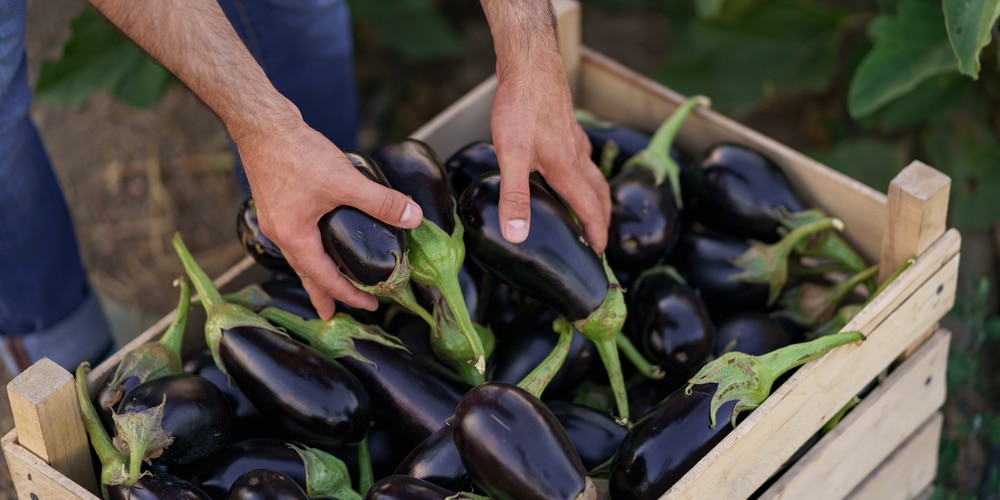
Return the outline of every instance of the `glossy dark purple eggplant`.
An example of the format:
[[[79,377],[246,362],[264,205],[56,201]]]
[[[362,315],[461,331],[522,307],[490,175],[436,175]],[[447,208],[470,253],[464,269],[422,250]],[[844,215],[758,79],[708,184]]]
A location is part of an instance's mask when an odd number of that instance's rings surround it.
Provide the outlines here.
[[[390,279],[401,265],[401,261],[408,250],[408,243],[406,230],[382,222],[356,208],[348,206],[341,206],[322,216],[319,222],[320,233],[324,248],[340,268],[341,272],[356,282],[366,286],[375,286]],[[345,154],[355,167],[370,180],[387,186],[386,181],[369,156],[361,151],[347,150]]]
[[[676,390],[686,385],[688,378],[668,371],[664,379],[656,379],[642,378],[630,384],[628,388],[630,411],[634,419],[640,419],[651,411],[664,399]]]
[[[627,429],[617,423],[609,413],[603,412],[587,406],[569,401],[552,401],[545,404],[558,420],[575,448],[585,468],[591,470],[610,460],[627,433]]]
[[[775,350],[800,340],[788,327],[783,321],[763,311],[743,311],[727,317],[717,323],[716,337],[713,347],[713,357],[717,357],[729,351],[741,352],[752,355],[761,355]]]
[[[607,254],[610,265],[615,269],[627,272],[637,272],[655,265],[672,252],[681,232],[681,211],[678,207],[678,202],[669,187],[658,183],[650,170],[633,168],[624,170],[610,180],[612,207]]]
[[[105,498],[112,500],[160,500],[164,499],[181,500],[210,500],[210,495],[191,483],[166,472],[158,471],[147,471],[132,487],[126,487],[122,485],[115,485],[105,486]]]
[[[382,479],[375,483],[366,494],[365,500],[444,500],[455,498],[456,492],[448,490],[423,480],[406,475],[396,474]]]
[[[713,320],[717,321],[730,314],[745,310],[766,310],[769,290],[768,285],[764,283],[749,283],[732,278],[744,271],[732,262],[749,249],[749,243],[744,239],[714,231],[691,231],[683,233],[670,259],[671,265],[678,270],[689,286],[697,290],[710,312]]]
[[[453,491],[471,491],[474,486],[471,478],[462,461],[454,440],[454,427],[450,425],[444,425],[434,433],[414,447],[400,462],[397,466],[394,473],[414,477]]]
[[[189,463],[214,453],[227,443],[232,427],[232,410],[225,395],[214,383],[200,376],[187,373],[179,373],[161,376],[142,383],[125,393],[117,409],[119,415],[144,411],[163,404],[162,428],[174,439],[160,455],[152,459],[157,464],[178,464]]]
[[[769,243],[779,240],[778,228],[782,225],[776,210],[781,207],[792,213],[802,211],[804,206],[792,189],[787,177],[773,161],[758,151],[736,143],[720,143],[709,148],[692,170],[690,186],[694,203],[690,208],[694,218],[708,227],[744,238],[750,238]]]
[[[439,157],[426,143],[412,138],[384,143],[372,151],[371,157],[377,167],[382,173],[390,186],[409,196],[421,207],[424,218],[438,226],[448,234],[453,232],[455,224],[452,193],[446,177],[446,173]]]
[[[490,380],[518,384],[550,354],[558,342],[558,335],[552,328],[553,320],[561,315],[553,308],[537,302],[533,302],[520,309],[512,322],[496,332],[498,339],[493,358]],[[582,382],[587,379],[594,364],[599,361],[595,345],[574,328],[572,341],[565,360],[547,385],[541,397],[543,401],[570,398]]]
[[[240,476],[230,488],[227,500],[309,500],[309,496],[297,482],[286,474],[277,471],[266,469],[254,469]]]
[[[483,174],[499,171],[499,164],[493,144],[485,141],[476,141],[466,145],[446,159],[444,165],[455,199],[459,198],[461,194],[472,181]]]
[[[637,421],[624,438],[612,461],[609,482],[611,498],[625,498],[638,500],[657,499],[679,479],[733,429],[730,420],[736,402],[731,401],[721,406],[716,415],[718,424],[712,429],[710,421],[710,407],[715,386],[699,385],[693,387],[689,395],[682,387],[675,391],[648,414]]]
[[[684,375],[689,374],[698,369],[711,352],[715,334],[715,327],[709,315],[707,307],[696,291],[683,282],[672,268],[660,266],[648,270],[639,276],[627,293],[629,313],[626,323],[625,330],[633,342],[648,359],[662,367]]]
[[[213,498],[226,498],[233,484],[243,475],[253,470],[264,469],[279,472],[291,478],[301,488],[306,489],[306,468],[302,457],[285,440],[272,438],[251,438],[231,443],[215,455],[198,463],[192,474],[192,482],[196,484]]]
[[[306,439],[321,439],[325,442],[340,444],[355,444],[365,436],[371,420],[371,406],[369,396],[364,387],[352,373],[338,362],[323,355],[303,343],[273,331],[243,325],[226,331],[219,344],[219,354],[225,370],[236,384],[260,412],[271,419],[290,422],[292,427],[310,433],[299,437]]]
[[[251,436],[249,433],[260,433],[266,420],[253,404],[238,387],[230,382],[228,378],[215,363],[210,351],[206,349],[189,357],[183,368],[185,372],[198,375],[214,383],[227,398],[233,415],[231,439],[240,439]]]
[[[612,176],[616,175],[627,160],[647,147],[652,137],[649,133],[624,125],[607,120],[602,120],[592,113],[584,110],[577,110],[576,115],[577,121],[584,131],[592,147],[591,154],[592,161]]]
[[[490,497],[497,500],[512,499],[575,499],[596,497],[595,488],[568,436],[552,412],[539,400],[526,391],[514,385],[489,381],[470,390],[458,405],[453,422],[455,443],[463,463],[476,484]]]
[[[294,276],[295,272],[287,261],[279,247],[260,230],[254,199],[250,195],[240,203],[237,214],[237,236],[246,252],[259,264],[269,270],[286,275]]]

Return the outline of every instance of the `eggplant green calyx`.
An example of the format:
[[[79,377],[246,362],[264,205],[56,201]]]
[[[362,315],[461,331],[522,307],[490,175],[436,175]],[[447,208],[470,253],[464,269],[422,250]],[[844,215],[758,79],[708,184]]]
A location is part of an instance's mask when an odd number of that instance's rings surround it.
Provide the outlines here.
[[[383,281],[370,285],[362,283],[352,278],[345,273],[341,272],[341,275],[356,287],[375,296],[392,299],[404,305],[401,301],[407,292],[411,273],[411,267],[409,257],[409,250],[400,255],[397,251],[392,253],[395,260],[395,264],[392,272],[389,277]]]
[[[811,333],[812,338],[832,334],[841,330],[863,309],[882,293],[883,290],[896,279],[899,275],[913,264],[916,260],[911,258],[907,260],[902,264],[883,282],[878,287],[872,295],[861,304],[848,304],[839,308],[832,318],[818,326]]]
[[[717,388],[712,398],[710,408],[710,424],[713,429],[716,424],[715,416],[720,407],[728,401],[736,401],[731,418],[731,423],[735,428],[739,412],[756,409],[770,394],[774,381],[785,372],[818,358],[834,348],[849,343],[862,341],[866,338],[860,331],[848,331],[817,338],[813,340],[789,345],[762,355],[754,356],[739,352],[729,352],[704,365],[688,382],[684,392],[690,395],[693,385],[713,383],[717,384]]]
[[[783,308],[778,314],[791,320],[801,326],[809,328],[816,327],[832,318],[839,306],[851,291],[875,277],[879,271],[879,266],[875,265],[844,280],[829,286],[825,286],[817,283],[805,282],[782,293],[780,301]]]
[[[330,320],[306,319],[277,307],[266,307],[259,313],[262,317],[284,328],[326,356],[333,359],[349,356],[369,364],[375,364],[358,353],[354,346],[354,339],[367,340],[402,350],[408,350],[406,346],[398,339],[385,332],[379,327],[362,323],[347,313],[336,313]]]
[[[660,186],[665,180],[669,180],[669,186],[675,198],[678,208],[682,208],[682,203],[680,179],[680,167],[669,155],[674,140],[682,125],[692,110],[697,107],[710,107],[711,103],[710,99],[704,96],[694,96],[689,98],[678,107],[658,128],[654,133],[647,147],[627,160],[622,168],[623,171],[630,168],[647,168],[653,173],[655,180],[655,185]]]
[[[569,351],[573,337],[574,327],[566,318],[556,318],[553,322],[552,329],[559,335],[556,345],[548,356],[543,360],[516,385],[540,399],[541,395],[564,363]]]
[[[241,305],[227,302],[223,299],[219,291],[208,276],[195,260],[185,245],[179,233],[175,233],[172,239],[172,243],[180,259],[189,278],[200,296],[200,300],[206,312],[205,335],[206,342],[219,369],[229,377],[219,355],[219,345],[223,332],[241,326],[252,326],[262,328],[283,335],[283,333],[253,311]]]
[[[166,400],[166,394],[160,404],[141,411],[113,414],[115,430],[115,436],[112,441],[115,447],[121,454],[129,456],[129,464],[128,479],[124,484],[128,486],[133,486],[140,476],[142,463],[161,455],[166,447],[173,443],[173,437],[163,429],[162,422]]]
[[[345,463],[337,457],[319,449],[289,443],[288,446],[297,452],[305,465],[306,479],[306,492],[310,498],[324,497],[335,498],[343,500],[362,500],[362,495],[352,488],[349,472]]]
[[[831,229],[842,230],[844,224],[837,218],[825,218],[793,230],[776,243],[768,244],[757,241],[750,241],[750,247],[741,255],[734,260],[733,264],[743,269],[743,272],[729,276],[729,280],[738,280],[750,283],[765,283],[769,285],[769,291],[767,305],[773,305],[778,298],[787,281],[788,274],[789,260],[797,242],[815,233]]]
[[[418,284],[435,288],[440,292],[471,352],[471,358],[459,360],[473,365],[480,374],[484,374],[486,353],[481,340],[473,324],[462,293],[458,277],[465,258],[465,248],[463,240],[464,228],[456,211],[455,204],[453,199],[452,207],[456,223],[453,232],[449,235],[441,228],[426,219],[409,232],[410,260],[412,266],[411,279]]]
[[[118,365],[112,378],[108,383],[109,397],[99,402],[106,408],[114,408],[125,393],[124,381],[132,377],[141,382],[162,376],[183,371],[181,351],[191,300],[190,286],[184,278],[175,279],[174,285],[180,287],[180,296],[175,316],[165,332],[157,341],[147,342],[126,353]]]
[[[840,265],[848,272],[856,273],[863,272],[868,266],[859,254],[838,232],[823,232],[797,242],[795,250],[798,255],[827,259]],[[826,218],[827,216],[824,212],[818,209],[810,209],[792,213],[783,207],[779,207],[776,212],[785,232],[791,231]],[[874,279],[869,284],[869,292],[873,291]]]
[[[83,423],[91,444],[101,465],[100,480],[102,486],[125,484],[129,486],[134,485],[138,478],[129,478],[128,470],[129,458],[117,450],[102,423],[90,398],[87,383],[87,376],[90,372],[90,362],[83,362],[75,369],[75,380],[77,397],[81,410]]]

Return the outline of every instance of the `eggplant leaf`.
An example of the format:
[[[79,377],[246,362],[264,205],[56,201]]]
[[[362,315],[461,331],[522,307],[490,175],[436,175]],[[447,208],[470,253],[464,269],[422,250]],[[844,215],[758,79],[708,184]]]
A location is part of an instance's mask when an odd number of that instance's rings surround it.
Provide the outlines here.
[[[902,0],[895,15],[882,14],[872,21],[869,28],[874,42],[873,48],[861,61],[850,82],[848,93],[848,110],[854,119],[868,115],[893,100],[907,93],[932,76],[957,70],[958,62],[949,43],[942,10],[939,5],[919,0]]]
[[[980,69],[979,55],[981,51],[990,41],[992,37],[992,28],[1000,15],[1000,0],[943,0],[943,7],[948,36],[955,54],[959,62],[959,71],[963,74],[977,80]]]

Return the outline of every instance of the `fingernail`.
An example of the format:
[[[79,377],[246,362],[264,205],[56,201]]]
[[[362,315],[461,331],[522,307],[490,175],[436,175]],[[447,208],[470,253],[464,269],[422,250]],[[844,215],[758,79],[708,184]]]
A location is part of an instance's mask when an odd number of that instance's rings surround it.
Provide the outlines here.
[[[507,221],[505,236],[508,241],[512,243],[520,243],[524,241],[528,234],[528,226],[526,220],[517,219]]]
[[[419,206],[413,203],[408,203],[405,208],[401,220],[401,225],[405,227],[415,227],[419,224],[422,217],[422,213]]]

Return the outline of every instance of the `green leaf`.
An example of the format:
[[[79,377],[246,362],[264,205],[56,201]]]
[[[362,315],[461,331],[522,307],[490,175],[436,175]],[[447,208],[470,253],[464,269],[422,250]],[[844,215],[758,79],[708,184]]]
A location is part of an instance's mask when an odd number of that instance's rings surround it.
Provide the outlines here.
[[[934,76],[922,82],[913,89],[882,107],[862,120],[863,126],[889,131],[929,124],[941,120],[943,115],[955,108],[971,86],[971,81],[957,73],[950,72]]]
[[[700,18],[709,19],[716,17],[721,11],[725,3],[725,0],[696,0],[695,3],[697,13]]]
[[[870,137],[861,137],[844,140],[836,143],[831,148],[811,152],[809,155],[818,161],[827,165],[881,192],[885,192],[890,182],[902,167],[896,147],[893,143]]]
[[[909,92],[922,82],[936,75],[957,70],[957,61],[948,41],[942,11],[938,5],[918,0],[904,0],[900,2],[897,15],[881,15],[871,22],[869,29],[874,41],[874,47],[861,61],[850,82],[848,94],[848,111],[854,119],[868,115],[889,102]]]
[[[39,99],[59,105],[79,105],[93,92],[106,91],[115,97],[133,106],[148,107],[156,103],[162,96],[172,79],[172,75],[155,62],[137,46],[91,9],[84,9],[71,23],[71,33],[63,48],[60,59],[43,61],[36,86],[36,94]]]
[[[955,54],[959,62],[959,71],[963,74],[977,80],[980,69],[979,55],[981,51],[990,41],[992,37],[991,30],[1000,15],[1000,0],[943,0],[943,7],[948,36]]]
[[[837,59],[837,35],[847,15],[845,11],[808,3],[785,0],[742,5],[730,12],[728,2],[724,13],[718,19],[700,20],[690,16],[671,15],[672,49],[664,66],[652,76],[682,93],[708,95],[712,100],[714,109],[735,114],[749,111],[765,99],[782,93],[823,90],[832,79]]]
[[[961,109],[948,120],[939,122],[923,135],[922,142],[931,165],[952,178],[951,210],[952,221],[959,227],[989,227],[1000,218],[1000,174],[1000,146],[985,118],[974,115],[972,109]]]

